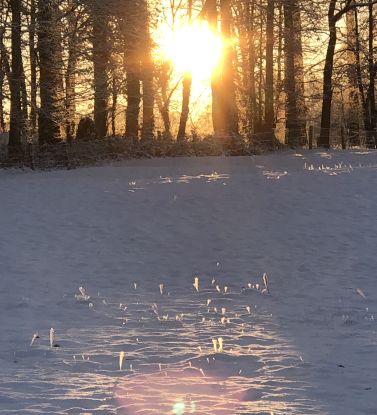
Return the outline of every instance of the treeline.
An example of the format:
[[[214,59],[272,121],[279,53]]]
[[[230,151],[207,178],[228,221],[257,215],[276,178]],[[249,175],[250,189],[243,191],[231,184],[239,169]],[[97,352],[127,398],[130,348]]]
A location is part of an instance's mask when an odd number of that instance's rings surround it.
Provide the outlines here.
[[[185,72],[177,85],[172,82],[171,65],[155,58],[155,43],[153,35],[158,20],[168,12],[185,14],[188,23],[198,19],[207,21],[211,29],[224,38],[223,57],[213,72],[210,84],[212,93],[211,116],[214,135],[224,140],[240,139],[271,146],[279,140],[291,147],[312,146],[313,141],[325,148],[338,144],[375,148],[377,120],[375,85],[377,70],[375,37],[376,31],[376,0],[158,0],[0,0],[0,133],[9,130],[9,152],[17,153],[28,140],[42,145],[75,140],[121,135],[132,141],[162,139],[183,141],[201,132],[189,127],[192,75]],[[179,119],[172,120],[172,95],[180,90]]]

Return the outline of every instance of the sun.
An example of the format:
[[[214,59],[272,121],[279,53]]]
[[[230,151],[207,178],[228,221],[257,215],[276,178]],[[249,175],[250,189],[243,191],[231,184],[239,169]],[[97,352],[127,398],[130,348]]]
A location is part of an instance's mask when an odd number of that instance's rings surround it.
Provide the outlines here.
[[[221,37],[215,34],[209,27],[207,22],[203,21],[197,21],[191,24],[187,24],[177,27],[172,30],[168,27],[164,31],[163,27],[159,34],[159,41],[161,53],[166,59],[170,61],[178,73],[185,73],[190,72],[193,78],[202,80],[210,78],[212,72],[219,63],[222,53],[222,42]]]

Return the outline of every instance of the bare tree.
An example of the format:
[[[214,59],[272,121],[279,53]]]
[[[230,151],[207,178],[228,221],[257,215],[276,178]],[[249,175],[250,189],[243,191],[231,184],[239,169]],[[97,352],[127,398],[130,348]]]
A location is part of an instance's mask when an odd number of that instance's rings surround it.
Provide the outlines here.
[[[61,32],[60,27],[59,4],[58,0],[38,0],[38,12],[37,16],[38,24],[38,50],[39,54],[40,86],[39,90],[40,94],[39,127],[39,143],[44,144],[55,143],[62,140],[62,133],[61,129],[63,122],[64,115],[63,102],[63,84],[61,46]]]
[[[275,0],[268,0],[267,8],[266,41],[266,86],[265,109],[265,123],[264,127],[267,133],[268,132],[272,131],[274,127],[274,58],[274,23]]]
[[[109,65],[109,32],[108,5],[106,1],[100,2],[94,1],[91,8],[93,31],[92,41],[93,45],[94,88],[94,120],[96,128],[96,132],[97,138],[102,139],[107,135],[108,123],[108,113],[109,81],[108,69]]]
[[[222,96],[222,103],[223,131],[226,136],[231,136],[238,135],[238,111],[236,101],[235,72],[234,73],[235,57],[235,53],[232,38],[233,38],[232,29],[233,20],[230,0],[220,0],[221,22],[221,32],[224,44],[223,49],[222,65],[220,69],[222,80],[221,84]]]
[[[377,71],[377,64],[374,60],[374,49],[375,27],[374,4],[372,0],[368,0],[368,58],[369,80],[369,84],[367,96],[367,105],[369,109],[370,119],[370,126],[371,134],[367,134],[367,143],[368,147],[372,148],[376,148],[377,144],[377,113],[375,93],[375,82]]]
[[[192,75],[190,71],[187,71],[184,75],[182,83],[183,88],[182,101],[182,107],[177,138],[177,141],[183,141],[186,136],[186,128],[189,115],[190,105],[190,99],[192,83]],[[187,9],[188,7],[188,23],[191,24],[192,18],[192,10],[193,2],[192,0],[188,0]]]
[[[326,56],[323,77],[323,97],[322,104],[321,127],[321,131],[320,136],[317,141],[317,145],[320,147],[330,148],[330,142],[331,113],[333,97],[333,84],[334,58],[337,39],[337,24],[345,14],[360,7],[371,6],[377,2],[376,0],[372,0],[369,2],[359,2],[352,0],[347,0],[337,9],[338,0],[330,0],[328,14],[329,39]]]
[[[22,137],[23,117],[21,99],[21,81],[23,73],[21,43],[21,0],[11,0],[10,4],[12,16],[12,35],[11,33],[12,60],[10,84],[11,99],[10,120],[9,149],[9,153],[18,153],[21,147]]]
[[[140,31],[141,41],[140,45],[141,49],[141,75],[142,85],[143,119],[141,135],[142,140],[149,141],[153,139],[155,126],[154,110],[155,98],[154,75],[154,64],[152,56],[152,41],[150,31],[148,3],[144,0],[140,2]]]
[[[30,67],[30,132],[33,137],[37,130],[37,63],[38,65],[37,59],[36,36],[37,18],[36,5],[35,0],[30,0],[30,8],[29,12],[30,16],[29,26],[29,45]]]
[[[68,8],[67,17],[67,64],[65,76],[65,108],[66,112],[65,127],[66,137],[69,142],[74,138],[75,129],[76,101],[76,75],[78,55],[78,25],[79,23],[73,0],[68,0],[67,3]]]
[[[286,127],[287,131],[286,138],[287,144],[292,147],[303,146],[306,142],[306,126],[305,113],[304,90],[304,79],[303,56],[301,33],[301,15],[298,0],[286,0],[284,4],[285,38],[285,80],[286,102]]]

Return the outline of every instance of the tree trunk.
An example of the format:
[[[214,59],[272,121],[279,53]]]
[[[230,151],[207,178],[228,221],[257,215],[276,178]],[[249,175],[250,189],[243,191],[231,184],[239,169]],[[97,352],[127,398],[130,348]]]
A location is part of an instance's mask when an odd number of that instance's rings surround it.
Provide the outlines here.
[[[284,90],[283,85],[283,78],[282,61],[283,51],[284,29],[284,20],[283,3],[279,0],[278,7],[278,12],[279,16],[278,21],[278,39],[277,62],[277,79],[275,91],[275,96],[276,110],[277,118],[279,118],[280,102],[283,91]]]
[[[162,92],[161,92],[156,95],[156,102],[163,122],[164,128],[164,136],[170,139],[172,135],[171,134],[171,124],[169,110],[169,105],[168,107],[169,102],[162,97]]]
[[[118,89],[117,76],[115,70],[115,68],[113,68],[112,73],[112,99],[111,118],[111,122],[112,136],[116,136],[116,121],[117,109],[118,93]]]
[[[264,125],[266,132],[271,132],[274,127],[274,64],[273,60],[274,44],[274,14],[275,0],[268,0],[267,11],[266,36],[266,81],[265,104],[265,116]]]
[[[109,44],[108,40],[109,34],[109,28],[107,12],[107,8],[105,4],[95,2],[92,8],[93,30],[93,54],[94,76],[94,118],[96,130],[96,135],[97,139],[103,139],[107,134],[109,84],[108,73],[109,51]]]
[[[230,0],[220,0],[221,14],[221,32],[224,43],[222,63],[222,91],[223,107],[224,131],[227,136],[231,136],[238,135],[238,115],[236,97],[235,76],[234,71],[235,57],[235,53],[232,41],[232,13]]]
[[[30,65],[30,133],[33,138],[35,134],[37,129],[37,62],[36,39],[36,9],[35,0],[30,0],[30,15],[29,38],[29,43]]]
[[[11,82],[11,70],[7,53],[2,37],[0,32],[0,61],[2,68],[2,69],[4,76],[4,77],[2,81],[3,86],[5,83],[5,79],[7,79],[10,86]],[[1,113],[4,118],[2,121],[2,127],[5,131],[6,127],[5,116],[5,110],[4,108],[6,96],[5,96],[3,88],[2,88],[0,93],[1,97],[2,113]],[[2,30],[0,27],[0,31]]]
[[[320,135],[317,141],[317,146],[319,147],[330,148],[330,138],[331,116],[331,112],[333,93],[332,78],[334,63],[334,56],[337,39],[335,14],[336,0],[331,0],[330,2],[328,15],[329,33],[329,38],[325,62],[323,77],[323,92]]]
[[[157,84],[158,88],[156,92],[156,100],[157,106],[161,116],[164,126],[164,136],[170,139],[172,136],[171,132],[171,128],[170,113],[169,112],[171,96],[174,91],[173,88],[168,95],[169,82],[171,78],[171,64],[166,61],[160,65],[156,79]]]
[[[377,68],[377,66],[374,61],[374,16],[373,12],[374,10],[374,6],[372,0],[369,0],[368,9],[368,56],[369,78],[369,84],[367,102],[369,106],[370,118],[370,126],[371,132],[368,136],[367,145],[370,148],[375,148],[377,145],[377,112],[376,108],[375,87],[375,83]]]
[[[250,132],[248,122],[248,115],[249,117],[248,109],[249,103],[248,98],[249,80],[250,78],[248,69],[249,65],[248,46],[248,23],[249,19],[248,15],[249,11],[249,5],[243,0],[235,3],[236,8],[235,9],[236,13],[237,25],[239,33],[239,62],[237,62],[237,67],[239,68],[238,75],[238,82],[242,91],[240,95],[240,126],[241,134],[248,136]]]
[[[287,131],[286,138],[287,144],[291,147],[296,147],[306,145],[306,113],[304,95],[304,83],[303,60],[301,29],[301,16],[299,7],[296,0],[286,0],[284,4],[285,38],[285,79],[286,101],[286,125]]]
[[[5,104],[4,87],[5,73],[2,66],[3,66],[2,58],[0,53],[0,133],[6,132],[5,131],[5,127],[6,129],[5,122],[5,117],[4,104]]]
[[[356,9],[354,10],[350,10],[346,15],[347,43],[347,73],[348,83],[346,99],[346,126],[350,133],[350,146],[355,146],[360,145],[360,121],[361,105],[365,112],[365,99],[361,75],[360,50],[360,43],[358,25],[358,13]],[[369,122],[364,116],[365,128],[367,131]]]
[[[184,141],[186,136],[186,128],[189,115],[190,101],[191,90],[192,82],[192,74],[189,72],[185,72],[182,84],[183,88],[182,103],[182,107],[180,119],[179,128],[177,136],[177,141]],[[192,14],[192,6],[193,0],[188,0],[188,23],[191,24]]]
[[[250,7],[250,12],[248,21],[249,23],[248,41],[249,45],[249,71],[250,75],[249,86],[249,125],[250,133],[255,132],[255,127],[257,123],[257,113],[256,80],[255,70],[256,68],[255,36],[255,26],[254,22],[255,16],[255,5],[254,1],[247,7]]]
[[[21,102],[22,106],[23,122],[23,135],[25,135],[26,137],[28,126],[28,99],[26,83],[26,78],[24,70],[23,60],[21,54],[21,65],[22,69],[21,84]]]
[[[126,79],[126,95],[127,99],[126,120],[126,137],[132,140],[138,140],[139,124],[139,117],[141,101],[141,84],[140,63],[137,57],[135,50],[129,50],[125,57]]]
[[[141,16],[142,44],[141,69],[143,108],[143,120],[141,134],[141,139],[148,141],[153,140],[154,136],[155,123],[154,112],[155,97],[154,76],[154,64],[152,56],[152,42],[149,25],[149,15],[148,6],[145,0],[141,3]]]
[[[255,129],[259,132],[261,132],[263,128],[264,104],[263,100],[264,96],[263,92],[264,90],[264,49],[265,51],[264,42],[265,37],[264,26],[265,20],[262,11],[264,6],[263,1],[265,0],[260,0],[260,11],[259,34],[258,56],[259,64],[258,95],[258,99],[257,118],[255,123],[256,127]]]
[[[192,82],[192,78],[191,74],[187,73],[184,77],[182,85],[183,85],[182,107],[180,119],[179,128],[177,136],[177,141],[180,142],[184,141],[186,137],[186,128],[189,115],[189,109],[191,90]]]
[[[67,67],[65,77],[65,107],[66,113],[65,128],[67,141],[72,141],[74,137],[75,133],[76,100],[76,76],[77,58],[78,36],[77,32],[78,28],[78,23],[76,14],[71,10],[68,17],[68,48]],[[68,6],[73,7],[73,3],[70,1]]]
[[[363,120],[365,132],[366,142],[366,146],[371,140],[371,131],[372,127],[371,125],[370,110],[368,98],[368,93],[365,93],[362,70],[361,65],[361,45],[359,25],[358,18],[358,10],[356,9],[354,10],[355,32],[355,45],[356,71],[357,83],[361,101]],[[361,145],[360,134],[358,134],[357,139],[354,143],[354,145]],[[358,108],[360,110],[360,104]]]
[[[64,112],[63,108],[62,73],[61,50],[61,36],[58,12],[59,10],[57,0],[39,0],[38,5],[38,43],[40,74],[40,101],[39,124],[39,144],[46,144],[55,143],[62,140],[61,127],[63,124]]]
[[[23,116],[21,102],[21,86],[23,71],[22,65],[21,36],[21,0],[11,0],[10,4],[12,16],[11,44],[12,50],[11,78],[10,87],[11,98],[10,119],[9,146],[9,154],[16,154],[21,150],[23,121]]]
[[[0,133],[5,132],[6,127],[5,120],[5,96],[4,92],[6,72],[5,69],[5,62],[4,41],[3,39],[5,30],[5,26],[3,23],[3,16],[0,16]],[[1,10],[5,10],[4,0],[0,1]]]
[[[224,129],[222,107],[222,98],[221,75],[218,66],[213,69],[211,79],[212,101],[212,120],[214,132],[215,136],[220,137],[224,135]],[[218,36],[218,19],[217,0],[207,0],[206,7],[207,5],[207,17],[209,25],[214,35]]]

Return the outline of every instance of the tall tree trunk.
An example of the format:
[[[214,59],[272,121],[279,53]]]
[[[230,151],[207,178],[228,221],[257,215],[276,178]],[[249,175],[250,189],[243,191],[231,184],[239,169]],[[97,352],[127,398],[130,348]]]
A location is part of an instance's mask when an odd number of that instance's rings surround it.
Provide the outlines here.
[[[263,92],[265,87],[264,82],[264,49],[265,51],[264,42],[265,37],[264,26],[265,20],[262,11],[264,6],[263,3],[264,0],[260,0],[260,14],[259,31],[258,58],[259,62],[258,97],[258,117],[256,123],[256,131],[261,132],[263,128],[264,104],[263,100],[264,96]]]
[[[183,80],[182,84],[183,88],[182,101],[182,107],[177,137],[177,141],[180,142],[184,141],[186,137],[186,128],[189,115],[190,99],[192,82],[192,78],[191,73],[186,73]]]
[[[142,20],[141,18],[142,44],[141,69],[143,108],[143,120],[141,134],[141,139],[148,141],[153,140],[154,136],[155,123],[154,112],[155,97],[154,76],[154,64],[152,56],[152,40],[151,38],[148,5],[146,0],[143,0],[141,7],[141,12]]]
[[[4,76],[2,82],[3,86],[6,77],[9,86],[11,83],[11,70],[8,57],[7,51],[4,44],[1,33],[2,33],[2,28],[0,28],[0,61],[2,69]],[[2,117],[5,117],[2,121],[2,127],[5,131],[6,127],[5,116],[5,109],[4,109],[6,97],[3,89],[2,87],[1,94],[1,102],[0,102],[2,106]]]
[[[363,87],[361,76],[360,51],[360,43],[358,27],[358,13],[356,9],[354,10],[350,10],[346,15],[347,45],[347,76],[348,80],[346,108],[346,125],[349,131],[349,144],[352,146],[356,146],[360,144],[360,122],[361,110],[360,99],[365,110],[365,103]],[[370,123],[364,118],[368,125]],[[364,128],[368,129],[366,124]]]
[[[23,47],[22,42],[22,33],[21,36],[21,76],[20,80],[21,96],[21,109],[23,118],[22,127],[22,136],[26,136],[27,131],[26,130],[27,126],[28,114],[28,100],[26,82],[26,78],[24,69],[22,51]],[[21,14],[23,9],[22,1],[21,4]],[[22,28],[20,25],[20,32],[22,32]]]
[[[74,11],[71,11],[68,16],[68,48],[67,67],[65,77],[65,108],[66,112],[65,129],[67,141],[73,140],[75,132],[76,101],[76,73],[78,53],[77,49],[78,47],[78,22],[77,17]],[[70,0],[69,5],[72,10],[73,4]]]
[[[233,136],[238,134],[238,114],[236,98],[235,77],[234,71],[235,57],[235,53],[232,41],[232,13],[230,0],[220,0],[221,16],[221,32],[224,44],[223,51],[222,68],[222,91],[223,107],[224,131],[227,136]]]
[[[377,145],[377,114],[375,92],[375,82],[377,70],[377,66],[374,60],[374,12],[374,8],[373,1],[369,0],[368,9],[368,57],[369,81],[369,86],[368,91],[367,102],[369,106],[370,118],[370,124],[371,134],[368,135],[367,146],[370,148],[375,148]]]
[[[23,116],[21,102],[21,86],[23,71],[22,65],[21,36],[21,0],[11,0],[10,4],[12,16],[12,26],[11,41],[12,53],[11,76],[10,88],[11,98],[10,121],[9,146],[9,154],[16,154],[21,150],[23,122]]]
[[[2,59],[0,53],[0,133],[4,132],[6,127],[5,124],[5,113],[4,108],[5,104],[4,87],[5,81],[4,83],[5,77],[5,73],[3,69],[3,64]]]
[[[4,92],[6,72],[5,69],[5,53],[4,48],[5,48],[4,44],[5,24],[3,24],[3,17],[4,16],[0,15],[0,133],[5,132],[6,127],[5,120],[5,96]],[[0,0],[0,10],[5,10],[4,0]]]
[[[219,137],[223,136],[224,132],[223,114],[222,107],[222,95],[221,76],[220,71],[218,66],[213,69],[211,77],[212,103],[212,120],[214,132],[215,136]],[[214,35],[218,36],[218,17],[217,0],[207,0],[206,6],[207,8],[206,12],[209,25]]]
[[[138,139],[139,127],[139,117],[141,101],[141,83],[140,62],[137,57],[137,53],[134,49],[133,43],[130,42],[129,50],[125,57],[126,79],[126,95],[127,99],[126,120],[126,131],[125,133],[126,137],[134,141]]]
[[[93,31],[93,54],[94,76],[94,119],[96,130],[96,135],[97,139],[103,139],[107,134],[108,103],[109,89],[108,69],[109,55],[109,31],[108,12],[106,4],[96,2],[92,7]]]
[[[284,84],[284,78],[283,74],[284,70],[284,61],[283,63],[284,55],[284,15],[283,2],[282,0],[278,0],[278,35],[277,56],[277,60],[276,67],[277,75],[275,91],[275,114],[276,123],[280,126],[281,120],[285,118],[285,107]]]
[[[39,0],[37,17],[38,21],[38,43],[40,74],[40,100],[39,123],[39,140],[40,144],[56,143],[62,140],[61,128],[63,124],[64,112],[63,108],[62,73],[61,50],[61,35],[60,30],[58,0]]]
[[[249,67],[248,44],[248,32],[247,28],[249,19],[248,15],[249,11],[249,5],[243,0],[235,3],[236,9],[237,26],[239,31],[239,61],[236,66],[240,68],[238,75],[238,82],[242,91],[240,95],[240,102],[241,106],[240,113],[240,128],[243,135],[249,136],[250,133],[248,119],[249,114],[248,111],[249,102],[248,98],[249,82],[250,77],[248,69]]]
[[[256,79],[255,68],[256,70],[256,63],[255,40],[255,22],[255,3],[253,0],[250,5],[247,5],[248,9],[248,18],[249,28],[248,33],[249,55],[249,77],[250,75],[249,84],[249,109],[248,107],[249,115],[249,127],[250,133],[255,132],[255,127],[257,123],[257,112]]]
[[[307,145],[307,132],[306,128],[307,124],[307,109],[305,99],[305,84],[304,65],[303,48],[302,35],[303,31],[300,4],[299,0],[296,0],[294,6],[293,20],[295,29],[294,40],[296,49],[295,60],[296,86],[298,97],[297,95],[298,115],[298,125],[299,145],[303,146]]]
[[[364,127],[365,131],[366,143],[370,142],[371,126],[370,113],[369,109],[368,97],[364,90],[364,86],[362,70],[361,65],[361,44],[359,27],[358,16],[358,11],[356,8],[353,10],[354,16],[354,35],[355,39],[354,42],[355,48],[354,52],[355,56],[355,63],[356,79],[358,88],[359,96],[356,101],[357,105],[354,109],[355,109],[356,115],[360,115],[360,112],[362,112]],[[355,133],[358,133],[352,144],[355,145],[361,145],[360,132],[356,130]],[[360,105],[359,98],[361,101],[361,107],[362,111],[360,109]]]
[[[267,9],[266,37],[266,81],[265,104],[265,114],[264,127],[265,131],[269,133],[273,131],[274,127],[274,62],[273,58],[274,48],[274,18],[275,0],[268,0]]]
[[[317,146],[326,148],[330,147],[331,112],[333,93],[332,79],[334,63],[334,57],[337,38],[336,26],[335,11],[337,0],[331,0],[330,2],[328,14],[329,38],[325,62],[323,77],[323,92],[320,135],[317,141]]]
[[[21,65],[22,69],[21,84],[21,102],[22,106],[23,122],[23,134],[25,135],[27,134],[28,120],[28,97],[26,83],[26,79],[23,62],[22,55],[21,56]]]
[[[189,71],[184,74],[184,76],[182,84],[183,88],[182,101],[182,107],[180,119],[179,128],[177,136],[177,141],[183,141],[186,136],[186,128],[189,115],[190,100],[192,81],[192,75]],[[192,10],[193,0],[188,0],[188,23],[191,24],[192,16]]]
[[[30,131],[32,138],[36,134],[37,126],[37,62],[36,39],[36,7],[35,0],[30,0],[30,14],[29,37],[29,43],[30,65]]]
[[[156,101],[164,126],[164,136],[170,139],[172,137],[171,132],[171,125],[169,109],[170,104],[171,94],[168,94],[168,88],[170,76],[169,72],[170,70],[169,68],[170,66],[166,61],[162,66],[159,72],[158,83],[159,81],[159,90],[156,96]]]
[[[111,118],[111,124],[112,136],[116,136],[116,117],[117,113],[118,93],[118,87],[117,76],[115,71],[115,67],[112,70],[112,97]]]
[[[296,147],[306,145],[306,113],[304,97],[304,83],[303,60],[302,42],[301,33],[301,14],[297,0],[285,0],[284,5],[285,37],[285,79],[286,101],[286,123],[287,133],[286,138],[287,144],[291,147]]]

